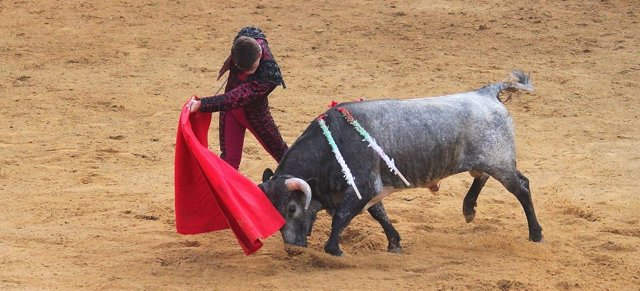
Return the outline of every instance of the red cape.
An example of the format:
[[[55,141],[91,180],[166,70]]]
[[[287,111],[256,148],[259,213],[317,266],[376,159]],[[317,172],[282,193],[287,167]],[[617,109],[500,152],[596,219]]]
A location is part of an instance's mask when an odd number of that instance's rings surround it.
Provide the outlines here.
[[[211,113],[194,112],[190,114],[188,108],[184,106],[181,113],[178,127],[175,151],[175,202],[176,228],[178,233],[185,234],[196,234],[231,228],[246,255],[256,252],[262,245],[261,239],[268,237],[280,229],[285,222],[281,215],[273,206],[261,189],[249,179],[245,177],[208,149],[208,131],[211,120]]]

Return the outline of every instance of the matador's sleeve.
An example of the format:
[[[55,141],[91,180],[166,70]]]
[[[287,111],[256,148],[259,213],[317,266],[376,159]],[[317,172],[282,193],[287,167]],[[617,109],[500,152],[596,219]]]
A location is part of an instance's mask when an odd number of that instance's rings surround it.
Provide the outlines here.
[[[240,85],[237,87],[223,94],[215,96],[202,98],[200,111],[207,112],[214,112],[233,109],[245,106],[255,100],[261,98],[266,98],[271,91],[277,86],[271,82],[250,81]]]

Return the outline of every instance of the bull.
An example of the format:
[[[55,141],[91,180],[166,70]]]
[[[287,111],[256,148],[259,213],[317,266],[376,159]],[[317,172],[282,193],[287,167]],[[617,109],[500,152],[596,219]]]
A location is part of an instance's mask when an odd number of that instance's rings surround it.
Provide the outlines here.
[[[538,243],[543,237],[533,206],[528,179],[517,169],[513,121],[499,96],[503,92],[533,91],[529,75],[515,70],[507,81],[490,84],[474,91],[437,97],[400,100],[381,100],[341,103],[325,112],[324,119],[353,177],[361,199],[356,194],[356,190],[348,184],[327,140],[317,122],[312,122],[289,149],[274,172],[267,168],[263,174],[263,181],[259,186],[287,222],[280,230],[285,244],[305,247],[319,210],[326,210],[332,218],[331,233],[323,251],[336,256],[344,255],[338,244],[341,233],[354,217],[366,209],[372,217],[380,223],[387,238],[389,252],[401,253],[400,237],[386,213],[381,200],[397,189],[412,187],[424,187],[437,191],[439,181],[454,174],[469,172],[474,179],[463,201],[462,211],[467,223],[474,219],[478,196],[488,179],[493,177],[515,196],[523,208],[527,220],[530,240]],[[369,146],[339,112],[338,107],[347,109],[394,162],[398,170],[409,181],[409,186],[387,168],[387,164]]]

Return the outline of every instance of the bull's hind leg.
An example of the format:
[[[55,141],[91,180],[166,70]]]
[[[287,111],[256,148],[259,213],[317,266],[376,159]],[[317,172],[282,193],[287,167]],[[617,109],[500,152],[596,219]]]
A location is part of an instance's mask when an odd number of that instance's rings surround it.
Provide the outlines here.
[[[468,223],[472,222],[475,216],[478,196],[483,187],[490,176],[483,172],[478,172],[472,171],[471,174],[474,178],[473,182],[464,199],[462,211],[466,221]]]
[[[402,248],[400,245],[400,237],[398,233],[389,220],[383,205],[381,201],[368,208],[370,215],[380,223],[383,229],[388,240],[388,251],[392,253],[402,253]]]
[[[539,242],[543,239],[542,229],[537,219],[530,193],[529,180],[518,171],[514,169],[515,170],[501,173],[496,173],[496,175],[492,175],[494,178],[501,182],[504,187],[513,194],[515,195],[523,208],[527,219],[529,231],[529,239],[535,242]]]

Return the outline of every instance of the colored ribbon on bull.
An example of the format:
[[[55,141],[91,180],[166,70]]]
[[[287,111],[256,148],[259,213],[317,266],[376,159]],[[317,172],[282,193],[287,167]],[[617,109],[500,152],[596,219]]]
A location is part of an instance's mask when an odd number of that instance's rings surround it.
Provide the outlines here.
[[[346,108],[337,108],[338,111],[342,113],[345,118],[356,130],[364,139],[363,141],[368,141],[369,145],[385,162],[389,168],[391,172],[392,172],[401,178],[405,185],[410,186],[410,184],[402,174],[397,168],[393,160],[389,156],[385,154],[383,150],[377,143],[370,135],[359,123],[351,114]]]
[[[348,184],[352,186],[357,196],[361,201],[362,197],[356,185],[353,177],[349,168],[339,150],[323,117],[324,116],[317,117],[317,121],[321,128],[335,156],[341,167],[344,177]]]

